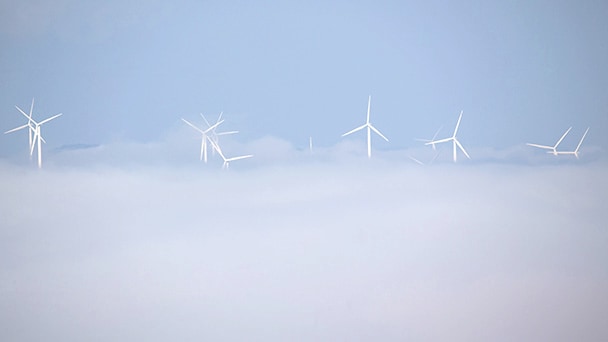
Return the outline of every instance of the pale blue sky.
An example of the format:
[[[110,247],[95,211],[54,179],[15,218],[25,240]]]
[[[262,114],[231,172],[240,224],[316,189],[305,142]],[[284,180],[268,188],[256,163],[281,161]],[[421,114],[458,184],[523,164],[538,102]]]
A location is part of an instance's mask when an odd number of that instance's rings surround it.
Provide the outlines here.
[[[380,1],[311,1],[307,2],[273,1],[126,1],[88,2],[65,0],[4,2],[0,6],[0,112],[3,132],[24,122],[14,105],[27,109],[33,96],[36,100],[34,116],[41,119],[62,111],[64,116],[48,124],[43,132],[50,148],[70,144],[102,144],[124,140],[140,142],[161,141],[168,130],[180,124],[179,117],[195,119],[201,111],[212,116],[224,110],[227,121],[223,127],[242,131],[236,139],[244,143],[269,135],[290,141],[297,147],[306,147],[310,135],[318,146],[332,146],[341,140],[340,135],[365,121],[367,96],[372,94],[372,121],[390,140],[389,144],[376,139],[373,148],[383,150],[420,146],[413,138],[430,137],[440,125],[448,135],[461,109],[465,110],[459,138],[466,147],[506,148],[526,142],[553,143],[569,125],[574,127],[563,147],[573,147],[586,127],[592,126],[586,144],[607,148],[608,108],[608,4],[602,1],[513,1],[506,3],[479,1],[430,1],[426,2]],[[0,157],[20,153],[27,144],[20,134],[1,136]],[[363,133],[348,138],[364,141]]]

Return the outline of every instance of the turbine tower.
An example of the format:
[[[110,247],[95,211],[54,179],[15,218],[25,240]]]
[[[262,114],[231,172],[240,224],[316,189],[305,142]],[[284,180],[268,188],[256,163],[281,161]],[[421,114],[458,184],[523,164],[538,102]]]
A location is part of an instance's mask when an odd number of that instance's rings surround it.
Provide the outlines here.
[[[461,120],[463,113],[463,111],[461,110],[458,121],[453,134],[451,137],[438,140],[433,140],[426,143],[424,144],[427,145],[431,145],[434,147],[435,144],[452,141],[453,145],[453,161],[456,162],[457,160],[457,148],[461,148],[460,149],[465,155],[469,160],[471,158],[470,157],[462,145],[458,140],[457,137],[456,137]]]
[[[41,132],[41,126],[45,123],[54,119],[62,115],[62,113],[59,113],[38,123],[31,119],[35,126],[35,134],[33,138],[33,142],[30,153],[31,154],[33,153],[34,145],[37,144],[38,146],[37,150],[38,154],[38,167],[41,168],[42,166],[42,150],[41,143],[45,141],[42,137]]]
[[[570,131],[572,127],[571,127],[566,130],[566,131],[554,146],[541,145],[537,144],[530,143],[526,143],[526,145],[536,147],[538,148],[552,150],[547,153],[551,153],[556,156],[558,155],[557,148],[558,146],[569,132]],[[581,142],[582,144],[582,139]]]
[[[378,130],[370,123],[370,114],[371,98],[371,94],[368,99],[367,118],[365,124],[343,134],[342,133],[342,137],[346,136],[352,133],[356,132],[365,128],[367,128],[367,150],[368,158],[371,158],[371,132],[372,130],[381,137],[388,142],[389,140]]]
[[[313,152],[313,145],[312,136],[310,136],[309,139],[309,151],[311,155]]]

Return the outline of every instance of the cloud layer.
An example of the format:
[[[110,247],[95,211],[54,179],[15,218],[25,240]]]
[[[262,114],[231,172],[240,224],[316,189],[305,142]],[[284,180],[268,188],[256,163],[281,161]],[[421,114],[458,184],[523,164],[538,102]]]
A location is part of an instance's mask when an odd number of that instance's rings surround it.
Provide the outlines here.
[[[385,341],[420,340],[490,341],[535,340],[602,340],[608,337],[604,319],[608,314],[608,258],[605,204],[608,199],[605,164],[525,166],[497,165],[419,167],[415,164],[314,162],[288,166],[273,166],[226,172],[201,172],[200,168],[170,167],[52,169],[37,171],[13,165],[0,164],[3,194],[0,198],[0,306],[0,339],[15,341],[56,340],[69,341],[96,340],[205,340],[224,341],[247,340],[282,341],[338,340]]]

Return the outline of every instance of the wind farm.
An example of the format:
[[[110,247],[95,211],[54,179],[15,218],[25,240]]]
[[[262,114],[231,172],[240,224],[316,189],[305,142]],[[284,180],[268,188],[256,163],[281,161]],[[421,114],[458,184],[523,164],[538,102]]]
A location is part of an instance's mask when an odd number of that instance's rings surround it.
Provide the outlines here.
[[[0,2],[0,323],[0,341],[356,341],[360,342],[435,341],[464,342],[509,341],[608,341],[608,210],[608,1],[465,1],[443,3],[419,1],[82,1],[25,0]]]
[[[200,113],[203,122],[200,126],[182,117],[181,121],[199,133],[200,143],[199,160],[208,163],[210,152],[214,155],[219,154],[222,160],[222,169],[228,169],[231,162],[244,159],[251,158],[254,154],[246,154],[228,158],[221,146],[220,137],[237,134],[238,130],[219,131],[219,126],[225,122],[224,113],[220,112],[212,125],[202,113]],[[407,152],[403,157],[421,165],[429,165],[434,164],[440,154],[437,145],[445,143],[452,143],[452,160],[455,164],[458,160],[458,149],[466,158],[471,159],[469,154],[460,141],[458,135],[464,113],[461,109],[452,136],[436,139],[442,129],[440,128],[436,131],[431,139],[413,139],[424,142],[424,146],[430,146],[435,152],[433,156],[419,157]],[[61,113],[40,121],[36,121],[33,116],[34,99],[33,98],[28,113],[18,106],[14,106],[27,122],[4,132],[6,134],[28,129],[28,147],[30,159],[37,148],[37,162],[38,168],[42,168],[42,144],[46,143],[41,130],[42,125],[62,115]],[[526,143],[527,146],[543,149],[554,156],[567,155],[573,155],[576,159],[580,159],[581,147],[589,132],[589,126],[585,131],[577,145],[573,150],[563,150],[559,148],[573,127],[569,127],[557,141],[554,145],[546,145],[534,143]],[[389,139],[371,123],[371,95],[369,95],[365,123],[343,134],[342,138],[362,130],[366,130],[367,160],[371,159],[372,151],[372,131],[386,141]],[[313,140],[311,135],[308,139],[308,154],[313,156]]]

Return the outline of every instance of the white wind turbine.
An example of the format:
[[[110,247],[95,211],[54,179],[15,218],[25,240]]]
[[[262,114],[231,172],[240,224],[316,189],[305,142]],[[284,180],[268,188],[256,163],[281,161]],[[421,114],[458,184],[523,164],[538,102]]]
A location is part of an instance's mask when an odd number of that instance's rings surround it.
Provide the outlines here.
[[[219,146],[219,136],[228,135],[239,133],[239,131],[235,131],[217,132],[216,131],[217,126],[211,130],[209,137],[214,141],[217,146]],[[222,118],[223,112],[220,112],[220,113],[216,121],[216,124],[223,122]],[[207,125],[207,126],[211,127],[211,126],[203,114],[201,112],[201,116]],[[212,149],[212,153],[215,153],[216,149]]]
[[[464,148],[458,140],[456,136],[461,120],[463,113],[463,111],[461,111],[453,134],[452,137],[447,138],[438,140],[433,140],[426,143],[424,144],[426,145],[430,145],[434,146],[435,144],[452,141],[453,145],[453,161],[456,162],[457,160],[457,147],[460,148],[467,158],[470,159],[470,157]]]
[[[199,128],[185,119],[183,117],[182,120],[183,121],[190,126],[196,130],[201,133],[202,137],[201,141],[201,145],[200,160],[204,160],[205,164],[207,161],[207,140],[211,141],[213,140],[209,139],[208,133],[214,130],[217,126],[223,122],[223,120],[219,120],[213,125],[209,127],[205,130],[203,130]]]
[[[431,145],[434,151],[436,151],[435,155],[431,160],[429,164],[432,164],[440,154],[436,149],[436,144],[434,141],[439,133],[441,131],[442,127],[440,127],[433,136],[433,138],[431,139],[423,139],[417,138],[414,140],[419,141],[431,143]],[[411,160],[420,165],[425,165],[425,163],[414,157],[410,155],[411,156],[408,156]]]
[[[221,150],[221,148],[209,137],[208,137],[210,142],[215,150],[216,150],[223,160],[224,161],[222,167],[224,169],[228,169],[229,167],[229,163],[233,161],[249,158],[253,157],[253,155],[246,155],[228,158],[226,158]]]
[[[589,127],[588,127],[583,135],[576,148],[574,151],[555,151],[555,154],[558,155],[573,155],[578,159],[579,157],[578,152],[589,130]],[[547,151],[547,153],[552,153],[551,151]]]
[[[433,150],[436,150],[436,146],[434,141],[439,133],[441,131],[442,127],[440,127],[433,136],[433,138],[431,139],[420,139],[418,138],[414,140],[418,141],[427,142],[431,143],[432,141],[431,147],[432,145]]]
[[[526,143],[526,145],[536,147],[538,148],[552,150],[547,153],[551,153],[556,156],[558,155],[557,148],[558,146],[569,132],[570,131],[572,127],[571,127],[566,130],[566,131],[554,146],[541,145],[537,144],[530,143]],[[581,142],[582,144],[582,139]]]
[[[408,156],[410,160],[411,160],[420,165],[426,165],[425,163],[416,158],[412,156]],[[439,156],[440,152],[437,152],[433,158],[432,158],[428,164],[428,165],[432,165],[437,158]]]
[[[369,96],[368,101],[367,117],[366,122],[365,124],[343,134],[342,133],[342,137],[363,129],[367,127],[367,144],[368,158],[371,158],[371,132],[372,130],[381,137],[388,142],[389,140],[378,130],[370,123],[370,112],[371,100],[371,96]]]
[[[31,158],[33,151],[32,146],[33,142],[32,133],[35,133],[35,129],[32,125],[32,116],[34,103],[34,99],[32,99],[32,101],[29,114],[25,114],[25,112],[17,106],[15,106],[17,110],[27,117],[28,119],[28,123],[24,125],[17,127],[3,133],[5,134],[17,131],[27,127],[29,127],[28,133],[29,135],[28,140],[29,144],[30,156]]]
[[[45,123],[54,119],[62,115],[62,112],[39,122],[36,122],[32,117],[27,115],[21,110],[19,110],[21,114],[25,116],[29,120],[28,124],[30,127],[30,129],[34,131],[34,135],[31,140],[30,153],[31,156],[37,143],[38,147],[38,167],[41,168],[42,166],[42,150],[41,143],[45,142],[41,134],[41,126]],[[26,125],[17,128],[20,129],[26,127]]]

